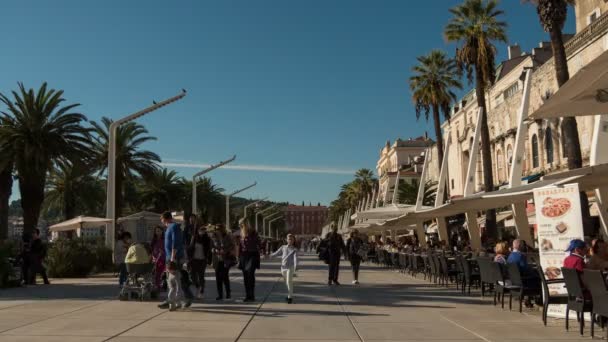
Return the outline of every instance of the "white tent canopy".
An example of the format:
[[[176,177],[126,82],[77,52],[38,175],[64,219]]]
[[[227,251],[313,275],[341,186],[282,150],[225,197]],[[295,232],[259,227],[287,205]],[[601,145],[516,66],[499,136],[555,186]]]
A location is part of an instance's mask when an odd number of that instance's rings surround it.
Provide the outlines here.
[[[602,114],[608,113],[608,51],[606,51],[590,63],[583,67],[538,109],[528,117],[533,119],[552,118],[557,118],[567,116],[576,116]]]
[[[385,220],[391,218],[398,217],[414,210],[415,206],[414,205],[400,204],[392,204],[387,206],[375,208],[354,214],[351,218],[353,220],[361,219],[365,220],[372,219],[378,220],[379,219]]]
[[[53,232],[68,231],[77,230],[83,228],[98,228],[102,227],[111,222],[111,219],[93,217],[83,216],[78,216],[78,217],[56,224],[49,227],[49,230]]]

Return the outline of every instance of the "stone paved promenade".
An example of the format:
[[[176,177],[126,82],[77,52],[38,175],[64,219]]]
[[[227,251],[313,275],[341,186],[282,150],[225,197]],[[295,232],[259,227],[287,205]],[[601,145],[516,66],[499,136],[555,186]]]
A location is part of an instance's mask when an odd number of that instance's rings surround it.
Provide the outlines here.
[[[187,311],[170,312],[157,309],[154,302],[120,302],[114,298],[118,289],[113,278],[93,278],[82,280],[54,280],[53,285],[0,291],[0,341],[122,341],[127,342],[146,341],[336,341],[590,341],[588,334],[582,339],[575,331],[565,332],[562,321],[553,320],[548,327],[544,327],[537,312],[518,313],[493,307],[489,299],[482,300],[477,296],[462,296],[456,291],[430,285],[420,277],[416,279],[372,266],[364,266],[360,276],[362,284],[358,286],[350,285],[351,275],[344,261],[341,272],[342,286],[329,288],[326,284],[326,267],[309,255],[296,279],[297,296],[293,305],[284,303],[285,289],[278,276],[278,262],[265,262],[258,276],[258,303],[244,304],[237,301],[216,304],[213,275],[208,272],[207,297],[202,303],[196,303]],[[243,288],[237,272],[232,273],[234,297],[241,298]]]

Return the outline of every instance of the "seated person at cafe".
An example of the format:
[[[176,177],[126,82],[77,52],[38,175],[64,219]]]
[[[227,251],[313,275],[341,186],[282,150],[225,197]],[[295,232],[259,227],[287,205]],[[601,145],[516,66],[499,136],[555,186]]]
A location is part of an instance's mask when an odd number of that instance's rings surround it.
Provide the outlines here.
[[[505,265],[507,264],[507,258],[508,250],[506,242],[498,242],[495,248],[495,252],[496,254],[494,258],[494,262],[495,262]]]
[[[528,251],[525,250],[526,246],[522,240],[517,239],[513,241],[512,247],[512,251],[509,256],[507,260],[507,264],[517,264],[521,274],[523,284],[527,287],[534,288],[540,287],[540,279],[536,271],[528,264],[526,254],[524,254]]]
[[[587,269],[595,270],[608,271],[608,245],[605,241],[596,239],[592,241],[591,252],[591,256],[587,265]]]
[[[585,256],[587,253],[587,248],[586,243],[582,240],[578,239],[570,240],[570,243],[566,251],[570,253],[568,257],[564,258],[563,267],[568,268],[576,269],[578,272],[582,273],[585,267]]]

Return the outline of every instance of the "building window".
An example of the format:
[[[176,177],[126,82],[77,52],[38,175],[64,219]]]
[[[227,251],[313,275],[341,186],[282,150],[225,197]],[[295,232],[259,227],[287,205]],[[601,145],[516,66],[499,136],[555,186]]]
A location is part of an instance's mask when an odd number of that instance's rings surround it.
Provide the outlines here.
[[[454,179],[451,179],[451,189],[454,189],[455,188]]]
[[[539,156],[538,143],[538,139],[536,134],[535,133],[532,137],[532,143],[531,141],[532,147],[532,167],[534,168],[538,168],[539,166]]]
[[[519,82],[520,81],[516,82],[510,86],[503,92],[504,98],[505,100],[511,97],[517,93],[519,89]]]
[[[587,17],[587,25],[589,25],[596,21],[600,16],[601,13],[599,8],[595,8],[593,12],[590,13]]]
[[[545,146],[547,158],[547,163],[549,164],[553,163],[554,160],[553,141],[552,131],[550,127],[547,127],[545,134]]]
[[[501,150],[497,150],[496,155],[497,175],[498,181],[499,183],[503,181],[504,178],[503,173],[503,169],[504,165],[502,152]]]

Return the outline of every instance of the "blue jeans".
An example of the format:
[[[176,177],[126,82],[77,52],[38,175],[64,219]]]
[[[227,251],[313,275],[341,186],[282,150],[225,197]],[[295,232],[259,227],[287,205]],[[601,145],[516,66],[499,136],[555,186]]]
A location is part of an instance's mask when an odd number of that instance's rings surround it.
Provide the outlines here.
[[[126,265],[125,263],[121,263],[118,268],[119,276],[119,284],[120,286],[124,285],[127,279],[127,272]]]

